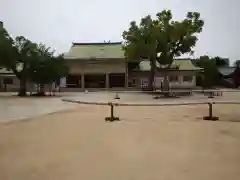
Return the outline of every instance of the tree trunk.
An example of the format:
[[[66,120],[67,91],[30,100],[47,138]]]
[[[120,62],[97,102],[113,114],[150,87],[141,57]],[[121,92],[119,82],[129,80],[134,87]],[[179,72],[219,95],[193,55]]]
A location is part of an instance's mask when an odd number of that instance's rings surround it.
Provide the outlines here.
[[[26,78],[20,78],[20,88],[18,94],[18,96],[25,96],[28,94],[26,93],[27,89],[26,87],[27,83]]]
[[[149,91],[153,91],[154,89],[154,85],[153,85],[155,77],[156,71],[156,63],[155,58],[154,60],[150,60],[151,70],[150,71],[150,75],[148,83],[148,89]]]
[[[169,93],[170,87],[170,85],[168,77],[168,73],[167,69],[164,69],[163,72],[164,79],[163,80],[163,91],[168,92],[163,94],[165,95],[163,96],[168,97],[170,96],[170,91]]]
[[[153,85],[155,74],[153,70],[151,68],[150,75],[148,83],[148,89],[149,91],[153,91],[154,88]]]
[[[169,91],[170,88],[168,87],[170,87],[168,77],[167,71],[165,69],[163,73],[164,74],[163,85],[163,90],[165,91]]]

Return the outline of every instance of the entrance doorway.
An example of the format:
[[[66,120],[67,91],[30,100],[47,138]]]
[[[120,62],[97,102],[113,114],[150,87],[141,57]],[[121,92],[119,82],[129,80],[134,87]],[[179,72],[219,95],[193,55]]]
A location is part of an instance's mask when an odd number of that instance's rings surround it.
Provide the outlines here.
[[[109,74],[109,86],[110,88],[119,87],[125,87],[125,74],[123,73],[113,73]]]
[[[85,74],[85,79],[84,77],[85,83],[85,88],[105,88],[106,84],[106,78],[105,74]]]
[[[81,88],[81,75],[68,75],[66,79],[66,86],[70,88]]]

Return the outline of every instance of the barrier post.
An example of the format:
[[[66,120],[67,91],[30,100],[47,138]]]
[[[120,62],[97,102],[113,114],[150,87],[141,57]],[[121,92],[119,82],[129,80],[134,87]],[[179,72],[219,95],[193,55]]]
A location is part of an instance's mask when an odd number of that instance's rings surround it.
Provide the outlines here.
[[[114,107],[112,103],[111,104],[110,106],[111,110],[111,116],[110,116],[112,120],[114,118],[114,114],[113,110],[114,112]]]
[[[219,117],[213,116],[213,103],[211,102],[208,103],[209,109],[209,115],[208,116],[204,116],[203,119],[206,120],[216,121],[219,120]]]
[[[115,117],[114,114],[114,105],[111,101],[109,104],[110,108],[110,117],[106,117],[105,120],[106,121],[111,121],[109,122],[115,121],[119,121],[120,120],[119,117]]]
[[[209,118],[212,119],[212,103],[207,104],[209,105]]]

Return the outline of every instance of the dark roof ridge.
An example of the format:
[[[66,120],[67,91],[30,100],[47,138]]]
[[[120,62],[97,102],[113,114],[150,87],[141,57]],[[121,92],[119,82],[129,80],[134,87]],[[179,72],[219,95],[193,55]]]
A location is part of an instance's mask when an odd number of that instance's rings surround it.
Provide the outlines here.
[[[88,42],[90,43],[84,42],[80,43],[74,42],[71,43],[74,45],[119,45],[117,44],[121,45],[123,43],[121,42]]]

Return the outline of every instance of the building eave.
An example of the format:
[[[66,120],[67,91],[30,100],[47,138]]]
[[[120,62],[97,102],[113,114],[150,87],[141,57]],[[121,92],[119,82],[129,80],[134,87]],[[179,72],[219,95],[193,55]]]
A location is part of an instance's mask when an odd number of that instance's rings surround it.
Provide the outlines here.
[[[120,45],[123,43],[121,42],[92,42],[94,43],[88,42],[80,42],[82,43],[76,42],[72,42],[73,47],[74,46],[83,45]]]

